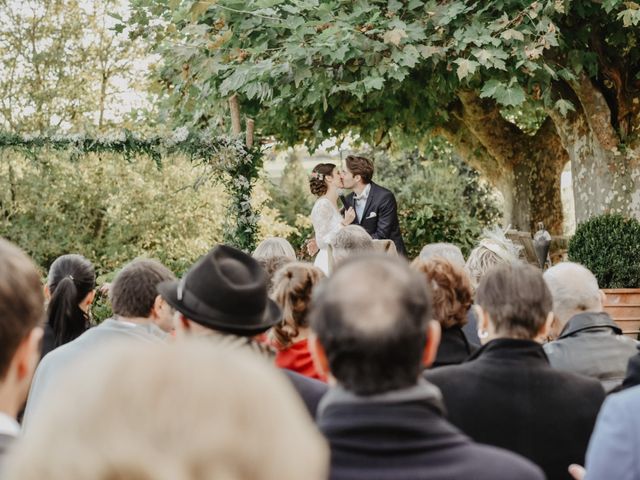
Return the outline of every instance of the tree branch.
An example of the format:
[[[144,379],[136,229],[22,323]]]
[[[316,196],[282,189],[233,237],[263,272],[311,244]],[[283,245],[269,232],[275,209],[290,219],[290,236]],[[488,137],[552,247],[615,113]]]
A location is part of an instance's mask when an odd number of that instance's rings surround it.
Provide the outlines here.
[[[584,111],[585,117],[591,131],[598,141],[604,148],[609,149],[615,148],[619,143],[620,140],[611,122],[611,111],[607,102],[603,94],[594,85],[589,77],[583,72],[577,80],[571,83],[571,87],[577,96]]]
[[[461,119],[470,131],[476,136],[478,140],[487,150],[492,157],[497,158],[508,164],[516,164],[520,156],[520,150],[528,136],[518,127],[504,118],[501,114],[498,105],[492,100],[479,98],[477,92],[469,91],[459,91],[458,96],[462,104]]]

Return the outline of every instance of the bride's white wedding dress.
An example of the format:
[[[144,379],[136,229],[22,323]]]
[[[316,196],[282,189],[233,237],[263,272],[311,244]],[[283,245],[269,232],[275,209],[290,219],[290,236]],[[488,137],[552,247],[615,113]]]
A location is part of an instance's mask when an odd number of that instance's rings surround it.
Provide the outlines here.
[[[312,209],[310,217],[315,231],[315,238],[319,251],[314,261],[314,265],[319,268],[328,276],[330,272],[330,261],[329,248],[333,243],[336,234],[342,226],[342,217],[336,207],[327,198],[321,197],[315,203]]]

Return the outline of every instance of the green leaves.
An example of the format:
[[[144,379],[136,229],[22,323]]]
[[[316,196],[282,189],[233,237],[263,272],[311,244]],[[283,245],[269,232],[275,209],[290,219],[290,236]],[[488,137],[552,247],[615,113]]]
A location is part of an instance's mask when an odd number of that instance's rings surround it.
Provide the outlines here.
[[[479,63],[475,61],[467,59],[462,58],[458,58],[453,62],[458,65],[457,72],[456,71],[459,80],[463,80],[474,73],[479,65]]]
[[[514,77],[507,85],[496,79],[488,80],[481,89],[480,96],[482,98],[493,98],[500,104],[506,107],[520,106],[526,100],[526,95],[523,89],[516,83],[516,79]]]
[[[602,71],[596,48],[617,53],[628,72],[640,70],[637,9],[631,1],[574,2],[562,0],[540,0],[533,2],[497,0],[405,0],[216,0],[191,24],[189,8],[205,9],[199,2],[183,1],[185,13],[181,20],[169,19],[175,33],[167,33],[168,41],[158,44],[163,60],[161,81],[171,95],[168,110],[179,121],[200,125],[202,118],[214,119],[217,112],[225,111],[227,95],[238,93],[243,109],[256,117],[260,134],[275,134],[293,143],[304,139],[315,145],[325,136],[348,130],[373,143],[381,130],[396,138],[405,131],[420,136],[447,118],[458,88],[474,89],[484,98],[491,98],[506,108],[520,107],[526,101],[528,91],[535,100],[544,99],[547,107],[552,107],[554,82],[562,80],[571,83],[579,72],[593,77]],[[152,23],[146,12],[167,12],[167,0],[136,0],[133,15]],[[566,114],[571,106],[561,102],[555,107]]]

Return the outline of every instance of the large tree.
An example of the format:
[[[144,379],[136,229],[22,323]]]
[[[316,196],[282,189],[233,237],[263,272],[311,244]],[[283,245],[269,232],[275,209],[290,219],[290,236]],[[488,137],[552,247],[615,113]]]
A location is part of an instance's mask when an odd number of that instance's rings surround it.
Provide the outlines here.
[[[237,94],[245,112],[257,117],[262,134],[273,134],[288,142],[316,143],[325,137],[349,131],[374,144],[416,145],[428,135],[440,134],[448,138],[467,161],[486,175],[505,194],[507,221],[524,230],[542,219],[553,232],[561,229],[560,171],[571,160],[578,221],[605,210],[640,216],[640,28],[640,5],[624,0],[405,0],[133,0],[132,23],[147,34],[153,19],[161,18],[158,48],[164,59],[158,74],[171,94],[178,121],[196,124],[208,123],[227,96]]]
[[[101,130],[123,123],[127,108],[122,108],[123,99],[129,100],[140,80],[135,76],[143,76],[142,70],[137,73],[132,64],[145,60],[145,46],[113,31],[112,27],[115,21],[109,13],[123,10],[123,0],[97,0],[89,2],[78,0],[0,0],[0,128],[27,133],[48,133],[73,130]]]

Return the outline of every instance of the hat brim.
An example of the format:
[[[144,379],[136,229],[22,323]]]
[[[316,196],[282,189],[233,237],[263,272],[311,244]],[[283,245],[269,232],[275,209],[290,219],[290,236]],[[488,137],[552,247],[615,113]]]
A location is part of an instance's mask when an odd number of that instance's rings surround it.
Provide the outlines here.
[[[181,313],[190,320],[194,321],[203,326],[219,331],[241,336],[253,336],[263,333],[281,321],[281,308],[272,300],[269,298],[263,315],[259,322],[249,325],[235,324],[230,322],[223,317],[229,317],[221,312],[220,317],[209,315],[205,315],[190,308],[183,301],[179,300],[177,293],[179,281],[164,281],[157,286],[158,292],[168,304]]]

